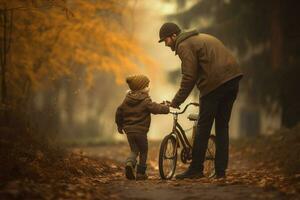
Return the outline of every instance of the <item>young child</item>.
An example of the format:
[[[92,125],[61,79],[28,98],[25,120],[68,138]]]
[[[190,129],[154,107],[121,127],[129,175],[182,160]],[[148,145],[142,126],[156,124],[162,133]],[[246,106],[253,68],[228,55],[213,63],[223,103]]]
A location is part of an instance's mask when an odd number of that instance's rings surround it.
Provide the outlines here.
[[[117,108],[115,121],[118,127],[118,132],[121,134],[126,133],[131,152],[129,156],[126,161],[125,172],[127,179],[134,180],[132,179],[140,180],[144,180],[148,178],[145,172],[147,167],[146,162],[147,161],[148,147],[147,132],[148,132],[151,120],[151,114],[165,114],[169,113],[169,107],[164,104],[159,104],[151,101],[149,94],[149,84],[150,80],[146,76],[142,75],[134,75],[126,78],[126,81],[130,89],[121,105]],[[137,161],[139,155],[139,164],[137,165],[136,178],[135,175],[135,168]]]

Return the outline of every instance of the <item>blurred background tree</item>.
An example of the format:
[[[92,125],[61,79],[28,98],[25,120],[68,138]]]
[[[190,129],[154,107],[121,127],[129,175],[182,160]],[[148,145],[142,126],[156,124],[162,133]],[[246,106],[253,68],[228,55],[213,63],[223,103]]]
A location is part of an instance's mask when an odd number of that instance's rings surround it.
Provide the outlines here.
[[[2,116],[1,121],[3,125],[33,129],[42,136],[61,134],[64,137],[69,136],[73,138],[82,135],[87,136],[104,135],[105,129],[110,135],[113,128],[104,125],[106,118],[114,119],[111,111],[112,101],[122,94],[123,89],[120,85],[127,74],[137,72],[142,68],[146,68],[150,65],[154,65],[130,35],[130,29],[126,24],[131,11],[128,1],[105,0],[90,1],[32,0],[25,1],[15,0],[10,1],[0,0],[1,28],[0,38],[1,52],[1,103]]]
[[[252,0],[166,0],[164,1],[177,3],[177,12],[166,16],[168,20],[178,22],[184,29],[197,28],[201,32],[214,35],[220,39],[235,52],[243,68],[245,75],[242,86],[247,96],[247,101],[252,104],[257,104],[268,110],[274,107],[281,112],[282,125],[286,127],[291,127],[296,125],[300,119],[300,98],[299,89],[300,59],[299,55],[300,49],[300,29],[298,19],[298,13],[300,9],[300,2],[289,0],[284,1],[280,0],[270,0],[264,1]]]
[[[17,127],[25,127],[36,130],[41,136],[58,135],[67,140],[71,138],[82,141],[83,137],[90,138],[94,142],[96,137],[110,139],[115,129],[113,121],[115,107],[124,96],[125,86],[121,84],[127,74],[139,72],[152,73],[151,83],[157,84],[153,91],[161,98],[171,98],[178,86],[180,71],[179,65],[171,68],[178,70],[168,74],[170,83],[154,80],[165,76],[167,66],[180,64],[163,45],[156,45],[159,27],[166,19],[159,16],[172,10],[174,13],[166,16],[168,20],[177,22],[184,28],[196,28],[203,32],[217,36],[237,55],[245,73],[241,90],[245,93],[248,109],[252,109],[252,105],[260,106],[267,110],[275,110],[280,113],[283,126],[292,127],[299,121],[300,111],[298,90],[299,58],[299,26],[297,26],[297,12],[300,4],[290,1],[228,0],[162,0],[158,2],[169,2],[171,7],[157,6],[161,11],[154,16],[146,14],[143,6],[152,8],[156,6],[144,1],[90,0],[86,1],[72,0],[30,0],[26,1],[16,0],[10,1],[0,0],[0,19],[1,73],[0,77],[1,97],[1,124]],[[156,71],[156,63],[149,58],[150,53],[164,66]],[[143,49],[136,39],[143,42]],[[236,127],[243,123],[236,123]],[[255,121],[250,126],[259,122]],[[157,128],[154,132],[160,132]],[[196,90],[194,96],[198,95]],[[252,113],[257,113],[255,109]]]

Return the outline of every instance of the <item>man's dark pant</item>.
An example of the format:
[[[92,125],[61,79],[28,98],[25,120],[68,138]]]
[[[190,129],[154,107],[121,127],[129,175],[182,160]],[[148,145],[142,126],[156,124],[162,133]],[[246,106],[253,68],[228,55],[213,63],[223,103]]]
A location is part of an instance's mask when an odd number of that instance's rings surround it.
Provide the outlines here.
[[[230,117],[233,105],[234,102],[237,96],[239,85],[239,81],[241,77],[237,77],[223,84],[208,94],[200,98],[200,108],[197,129],[193,146],[192,158],[192,162],[190,168],[203,171],[203,163],[205,159],[206,150],[207,150],[208,141],[213,123],[215,119],[216,144],[216,151],[215,166],[216,174],[224,175],[228,165],[229,143],[229,136],[228,132]]]
[[[126,161],[127,162],[131,162],[135,165],[137,161],[136,160],[137,156],[139,156],[139,165],[144,166],[145,168],[146,164],[148,151],[148,145],[147,134],[131,133],[126,135],[128,136],[127,137],[131,152],[129,156]]]

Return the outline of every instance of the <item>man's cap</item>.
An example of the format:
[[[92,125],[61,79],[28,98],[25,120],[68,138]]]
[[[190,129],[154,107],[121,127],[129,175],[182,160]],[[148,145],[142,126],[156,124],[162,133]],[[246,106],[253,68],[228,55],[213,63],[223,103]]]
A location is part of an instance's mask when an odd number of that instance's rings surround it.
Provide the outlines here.
[[[182,31],[181,30],[178,25],[172,22],[168,22],[164,23],[161,27],[159,32],[159,36],[160,40],[157,42],[161,42],[165,40],[164,39],[174,34],[178,34]]]

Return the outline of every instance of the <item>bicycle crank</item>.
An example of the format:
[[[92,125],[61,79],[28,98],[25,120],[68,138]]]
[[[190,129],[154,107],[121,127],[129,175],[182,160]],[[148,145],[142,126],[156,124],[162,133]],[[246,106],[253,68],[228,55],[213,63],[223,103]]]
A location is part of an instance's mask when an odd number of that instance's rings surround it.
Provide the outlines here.
[[[190,162],[192,158],[191,149],[187,147],[188,148],[183,148],[181,151],[180,157],[182,162],[185,164],[189,163]]]

